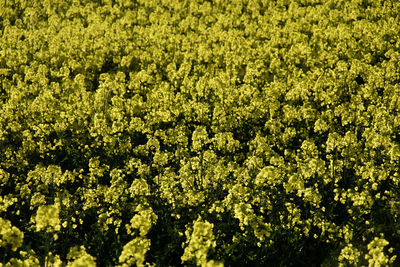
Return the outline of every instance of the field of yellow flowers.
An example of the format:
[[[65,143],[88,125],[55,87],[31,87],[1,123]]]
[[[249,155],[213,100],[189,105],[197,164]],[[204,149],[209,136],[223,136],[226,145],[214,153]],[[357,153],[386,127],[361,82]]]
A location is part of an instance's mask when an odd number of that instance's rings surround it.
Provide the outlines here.
[[[400,1],[389,0],[42,0],[0,0],[0,266],[357,266],[383,266],[400,265],[400,184]]]

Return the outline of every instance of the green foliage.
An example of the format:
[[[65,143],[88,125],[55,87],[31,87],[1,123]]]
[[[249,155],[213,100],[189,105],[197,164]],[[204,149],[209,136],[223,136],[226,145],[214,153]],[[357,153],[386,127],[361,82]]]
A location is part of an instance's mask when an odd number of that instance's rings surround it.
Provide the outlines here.
[[[140,1],[0,0],[0,266],[308,266],[399,265],[400,241],[400,187],[399,183],[400,145],[400,20],[400,2],[392,0],[278,0],[190,1],[170,0]]]

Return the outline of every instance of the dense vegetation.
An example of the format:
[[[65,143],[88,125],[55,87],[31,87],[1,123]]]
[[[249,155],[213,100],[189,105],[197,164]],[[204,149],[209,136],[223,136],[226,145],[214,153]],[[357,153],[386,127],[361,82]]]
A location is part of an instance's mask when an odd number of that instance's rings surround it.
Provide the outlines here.
[[[399,174],[400,148],[400,2],[380,0],[109,0],[0,0],[0,266],[193,266],[340,266],[363,265],[376,266],[400,264],[400,194]]]

